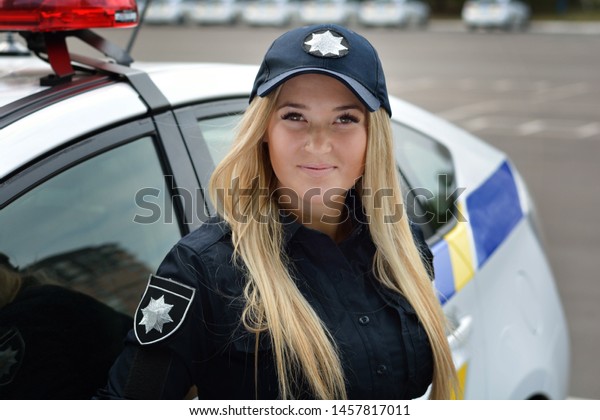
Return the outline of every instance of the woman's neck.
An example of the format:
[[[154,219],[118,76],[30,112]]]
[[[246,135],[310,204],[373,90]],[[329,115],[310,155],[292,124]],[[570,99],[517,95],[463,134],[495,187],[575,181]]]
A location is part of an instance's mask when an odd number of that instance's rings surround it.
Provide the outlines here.
[[[303,226],[316,230],[329,236],[334,242],[338,243],[347,237],[351,230],[352,226],[352,222],[349,217],[349,213],[344,201],[333,201],[326,204],[316,204],[312,203],[299,209],[286,209],[292,213]]]

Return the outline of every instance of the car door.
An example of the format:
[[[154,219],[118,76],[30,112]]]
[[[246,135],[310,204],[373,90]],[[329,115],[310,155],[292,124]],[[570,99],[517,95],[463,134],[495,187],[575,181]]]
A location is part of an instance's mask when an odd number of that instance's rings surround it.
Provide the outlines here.
[[[0,214],[0,251],[9,257],[15,265],[23,268],[39,264],[48,257],[66,255],[87,247],[113,244],[133,257],[150,272],[156,269],[162,258],[173,244],[190,229],[188,221],[192,218],[192,209],[181,190],[196,191],[198,184],[186,150],[169,112],[154,119],[146,118],[80,139],[75,144],[57,151],[4,182]]]
[[[151,118],[147,117],[80,138],[34,162],[2,182],[0,201],[0,264],[4,282],[22,278],[21,291],[0,310],[0,351],[10,356],[8,365],[0,369],[0,398],[85,399],[106,383],[106,373],[121,348],[124,335],[132,326],[132,318],[150,273],[155,272],[165,254],[189,230],[192,217],[191,205],[181,191],[198,191],[198,182],[171,111]]]

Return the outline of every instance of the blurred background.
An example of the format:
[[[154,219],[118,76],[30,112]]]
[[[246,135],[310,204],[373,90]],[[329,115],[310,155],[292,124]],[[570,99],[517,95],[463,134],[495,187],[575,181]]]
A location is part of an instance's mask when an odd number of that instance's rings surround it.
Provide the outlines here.
[[[285,28],[311,22],[339,22],[365,35],[378,49],[385,68],[390,93],[428,110],[475,134],[505,152],[522,174],[536,203],[544,238],[570,328],[572,368],[570,395],[574,397],[600,399],[600,363],[595,359],[600,347],[600,289],[598,282],[600,251],[600,225],[594,216],[600,206],[600,22],[600,0],[493,0],[363,1],[327,0],[315,1],[262,0],[250,1],[223,0],[154,0],[146,11],[146,19],[132,48],[132,56],[139,61],[205,61],[259,64],[268,46]],[[128,45],[133,30],[105,31],[104,36],[122,46]],[[506,302],[507,311],[511,311],[511,302]]]
[[[193,22],[205,24],[214,23],[234,23],[238,21],[259,25],[269,25],[285,24],[296,19],[303,21],[333,19],[350,20],[354,17],[366,25],[396,24],[403,25],[414,23],[426,24],[428,18],[447,19],[461,17],[465,18],[465,13],[476,7],[486,8],[488,16],[503,14],[501,10],[509,10],[509,18],[503,22],[508,24],[518,18],[515,14],[519,8],[526,8],[528,13],[535,19],[555,19],[581,21],[600,18],[600,0],[151,0],[138,0],[140,11],[147,3],[151,4],[145,21],[149,23],[180,23]],[[387,16],[374,17],[377,13],[376,9],[387,11]]]

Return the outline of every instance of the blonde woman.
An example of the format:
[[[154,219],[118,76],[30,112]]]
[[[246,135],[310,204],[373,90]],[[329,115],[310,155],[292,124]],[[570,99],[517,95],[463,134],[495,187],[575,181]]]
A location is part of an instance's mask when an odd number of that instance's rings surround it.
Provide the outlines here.
[[[417,227],[411,227],[405,213],[393,155],[389,117],[391,113],[382,67],[374,47],[360,35],[337,25],[317,25],[291,30],[273,42],[261,66],[234,146],[212,175],[210,189],[220,216],[181,240],[166,257],[156,276],[152,276],[138,309],[129,346],[111,371],[109,384],[98,396],[134,398],[181,398],[194,386],[200,399],[275,399],[279,398],[358,399],[409,399],[423,395],[431,383],[430,398],[449,398],[455,374],[445,334],[444,316],[431,284],[431,255]]]

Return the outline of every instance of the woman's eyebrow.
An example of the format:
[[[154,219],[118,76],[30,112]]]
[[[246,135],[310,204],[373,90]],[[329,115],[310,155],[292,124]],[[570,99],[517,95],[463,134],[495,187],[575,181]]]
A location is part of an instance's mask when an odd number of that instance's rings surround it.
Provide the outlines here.
[[[286,102],[277,107],[278,110],[287,107],[289,107],[301,109],[305,109],[309,108],[305,105],[298,103],[288,102]]]

